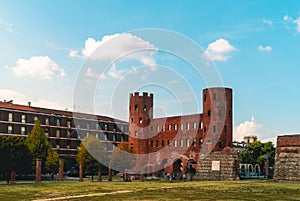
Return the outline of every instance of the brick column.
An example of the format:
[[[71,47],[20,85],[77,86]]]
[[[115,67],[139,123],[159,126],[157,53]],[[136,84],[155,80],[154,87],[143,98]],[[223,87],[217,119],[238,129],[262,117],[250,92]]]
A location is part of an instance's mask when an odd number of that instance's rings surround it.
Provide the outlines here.
[[[126,182],[129,181],[129,177],[127,172],[124,173],[124,179],[122,180]]]
[[[79,181],[82,182],[83,180],[83,169],[82,164],[79,164]]]
[[[12,171],[10,177],[10,183],[15,183],[16,181],[16,172],[14,171]]]
[[[265,176],[267,180],[269,176],[269,162],[267,159],[265,162]]]
[[[112,181],[112,171],[110,167],[108,169],[108,181]]]
[[[37,159],[36,162],[36,177],[35,182],[41,182],[41,161],[42,163],[41,159]]]
[[[63,181],[64,173],[64,159],[60,159],[59,162],[59,176],[58,180],[61,181]]]
[[[100,168],[98,171],[98,180],[99,182],[102,181],[102,174]]]
[[[144,174],[142,172],[140,175],[140,181],[144,181]]]

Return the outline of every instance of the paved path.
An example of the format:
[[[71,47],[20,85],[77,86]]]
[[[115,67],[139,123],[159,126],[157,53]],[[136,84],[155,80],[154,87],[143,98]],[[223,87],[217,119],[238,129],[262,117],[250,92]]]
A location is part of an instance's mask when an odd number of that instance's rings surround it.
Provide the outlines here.
[[[52,201],[61,200],[77,198],[89,197],[98,196],[102,196],[111,194],[128,193],[133,191],[125,190],[123,191],[119,191],[103,193],[86,194],[80,195],[67,196],[61,197],[49,198],[45,199],[41,199],[33,200],[34,201]]]

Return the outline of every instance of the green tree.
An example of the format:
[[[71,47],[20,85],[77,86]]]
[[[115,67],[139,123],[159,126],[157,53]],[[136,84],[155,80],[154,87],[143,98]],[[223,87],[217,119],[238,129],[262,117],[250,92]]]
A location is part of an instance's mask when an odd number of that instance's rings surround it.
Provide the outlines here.
[[[9,177],[10,171],[14,171],[18,173],[31,173],[31,162],[32,160],[29,154],[29,152],[25,144],[25,138],[20,136],[0,136],[0,171],[4,176],[5,174]]]
[[[250,144],[249,144],[245,150],[241,152],[240,156],[239,156],[241,163],[258,164],[260,164],[261,167],[263,167],[266,160],[268,157],[269,163],[269,167],[274,166],[275,154],[275,148],[272,142],[269,142],[263,143],[259,141],[256,141]]]
[[[56,151],[51,148],[52,149],[49,149],[46,159],[45,166],[47,171],[53,173],[57,173],[59,168],[59,156],[57,152],[58,151]]]
[[[111,156],[110,165],[112,168],[123,173],[125,173],[126,170],[130,170],[133,166],[134,168],[136,158],[132,151],[132,150],[128,144],[129,143],[124,142],[120,142],[122,143],[118,144],[117,148],[114,149]]]
[[[29,133],[26,142],[26,144],[31,155],[33,159],[33,160],[40,159],[45,160],[46,157],[48,153],[48,151],[51,147],[51,145],[48,140],[43,129],[42,128],[39,120],[37,120],[30,134]]]
[[[100,162],[105,162],[106,160],[106,151],[105,151],[103,143],[97,138],[93,136],[88,136],[90,137],[87,137],[81,142],[80,147],[78,151],[77,158],[77,162],[82,165],[85,172],[88,173],[93,173],[93,171],[101,171],[101,166],[102,166]]]

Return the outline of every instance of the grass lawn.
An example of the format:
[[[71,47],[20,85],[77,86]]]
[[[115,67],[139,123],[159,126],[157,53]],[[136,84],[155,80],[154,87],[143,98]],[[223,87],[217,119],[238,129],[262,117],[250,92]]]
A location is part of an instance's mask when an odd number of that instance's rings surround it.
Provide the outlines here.
[[[254,180],[245,180],[241,181],[204,181],[182,182],[109,182],[53,182],[34,184],[26,184],[0,185],[0,201],[11,200],[42,200],[46,201],[51,200],[70,200],[74,201],[79,200],[162,200],[250,200],[268,200],[272,201],[277,200],[300,200],[300,183],[279,183],[270,181]]]

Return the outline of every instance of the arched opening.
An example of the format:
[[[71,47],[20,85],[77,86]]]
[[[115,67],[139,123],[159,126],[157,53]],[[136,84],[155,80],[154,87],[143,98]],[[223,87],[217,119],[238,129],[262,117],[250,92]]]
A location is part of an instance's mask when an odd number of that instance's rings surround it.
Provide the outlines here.
[[[256,164],[255,167],[255,172],[257,176],[260,176],[260,172],[261,172],[259,164]]]
[[[179,178],[179,177],[181,173],[182,167],[183,169],[182,164],[182,159],[181,161],[178,157],[178,159],[175,159],[173,165],[173,178]]]
[[[167,172],[165,170],[166,168],[167,162],[168,160],[167,159],[163,159],[161,163],[161,176],[165,176],[163,175]]]
[[[241,165],[240,171],[242,172],[240,174],[243,178],[245,176],[246,172],[245,173],[246,169],[245,171],[245,165]]]
[[[196,168],[197,162],[192,158],[191,157],[188,161],[187,168],[188,172],[192,173],[193,174],[197,173],[196,172]]]
[[[173,173],[175,174],[179,174],[181,172],[182,164],[182,160],[180,159],[175,159],[173,165]]]
[[[249,175],[250,173],[250,176],[253,171],[253,167],[250,163],[249,168]]]

